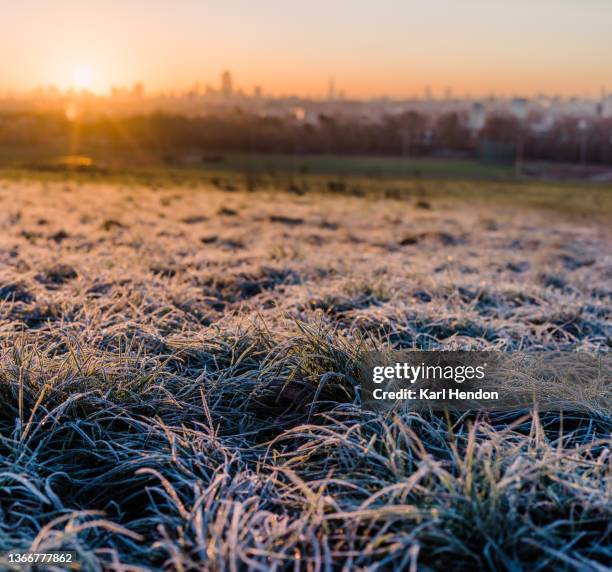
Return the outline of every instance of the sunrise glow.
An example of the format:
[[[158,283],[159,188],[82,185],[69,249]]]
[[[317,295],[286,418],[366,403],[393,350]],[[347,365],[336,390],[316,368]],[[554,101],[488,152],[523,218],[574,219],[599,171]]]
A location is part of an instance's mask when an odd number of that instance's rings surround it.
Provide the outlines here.
[[[232,69],[236,82],[247,91],[261,85],[267,94],[294,94],[321,96],[327,93],[330,75],[335,77],[336,89],[353,97],[393,96],[398,97],[421,95],[428,89],[436,96],[451,90],[454,95],[535,95],[539,93],[596,96],[604,88],[612,89],[612,75],[608,55],[612,46],[609,24],[612,20],[612,3],[597,0],[546,2],[494,2],[482,0],[459,2],[444,0],[394,2],[390,0],[376,2],[336,0],[287,3],[280,0],[213,2],[186,0],[178,5],[154,0],[83,2],[64,0],[60,3],[23,0],[3,12],[3,32],[0,36],[0,52],[21,55],[0,60],[0,90],[25,90],[47,85],[106,93],[114,86],[125,86],[142,80],[148,92],[183,89],[216,82],[221,70]]]
[[[73,76],[73,82],[74,88],[80,91],[85,90],[91,90],[93,86],[93,82],[94,76],[93,72],[91,68],[87,66],[83,67],[80,67],[75,70]]]

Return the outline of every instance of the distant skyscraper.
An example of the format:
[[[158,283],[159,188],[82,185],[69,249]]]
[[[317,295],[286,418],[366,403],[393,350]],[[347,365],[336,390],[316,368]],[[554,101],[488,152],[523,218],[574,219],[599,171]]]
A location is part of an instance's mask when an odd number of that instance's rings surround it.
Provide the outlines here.
[[[263,94],[262,87],[258,85],[254,87],[254,97],[257,98],[261,98]]]
[[[231,72],[226,70],[222,72],[221,77],[221,93],[226,97],[230,97],[233,92],[233,87],[232,76]]]
[[[336,98],[335,87],[335,79],[334,75],[331,75],[329,80],[328,91],[328,100],[333,100]]]

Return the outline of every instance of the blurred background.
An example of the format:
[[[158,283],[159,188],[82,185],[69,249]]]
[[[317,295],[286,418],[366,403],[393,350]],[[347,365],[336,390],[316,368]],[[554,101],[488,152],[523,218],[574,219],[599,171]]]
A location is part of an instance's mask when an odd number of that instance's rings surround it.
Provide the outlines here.
[[[94,2],[25,0],[18,5],[4,1],[0,51],[14,56],[0,60],[0,167],[8,169],[57,169],[106,170],[157,166],[201,170],[331,172],[378,176],[575,179],[599,182],[612,181],[612,94],[611,39],[612,4],[600,0],[517,2],[470,0],[465,2],[323,1],[285,3],[275,0],[222,2]]]

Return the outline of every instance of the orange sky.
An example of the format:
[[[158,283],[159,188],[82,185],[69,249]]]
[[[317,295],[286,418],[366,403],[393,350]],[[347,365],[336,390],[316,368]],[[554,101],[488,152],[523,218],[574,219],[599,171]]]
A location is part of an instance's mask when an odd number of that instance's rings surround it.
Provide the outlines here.
[[[612,0],[427,0],[308,0],[105,0],[0,0],[2,32],[0,36],[0,89],[21,90],[52,83],[64,89],[83,79],[97,92],[106,92],[111,85],[143,81],[148,91],[189,87],[196,82],[217,84],[220,70],[232,69],[237,84],[250,91],[258,83],[270,94],[293,93],[316,96],[325,95],[330,74],[335,74],[337,87],[356,97],[420,95],[428,84],[440,96],[448,85],[457,94],[481,95],[490,93],[531,95],[540,92],[562,94],[597,95],[603,87],[612,89]]]

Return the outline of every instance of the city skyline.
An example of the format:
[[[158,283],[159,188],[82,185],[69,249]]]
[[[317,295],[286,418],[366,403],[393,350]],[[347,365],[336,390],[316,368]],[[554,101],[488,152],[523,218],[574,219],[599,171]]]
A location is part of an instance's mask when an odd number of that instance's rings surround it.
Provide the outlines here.
[[[327,79],[326,93],[312,95],[297,93],[277,94],[271,93],[260,83],[250,86],[241,85],[230,69],[223,69],[219,71],[216,78],[206,78],[202,81],[195,81],[186,87],[154,91],[148,90],[144,82],[140,81],[117,85],[111,84],[106,92],[93,89],[91,85],[93,74],[89,68],[76,69],[73,82],[63,88],[54,84],[40,85],[23,91],[9,90],[0,91],[0,98],[18,100],[42,97],[111,99],[128,97],[142,99],[210,97],[214,96],[229,103],[245,99],[273,100],[294,99],[317,101],[337,101],[372,102],[385,100],[401,102],[414,101],[430,102],[512,100],[569,101],[578,100],[599,102],[612,98],[612,91],[602,87],[598,93],[582,95],[571,94],[563,95],[552,93],[539,92],[526,96],[519,92],[504,93],[490,92],[486,94],[476,95],[454,91],[450,85],[439,92],[434,91],[429,84],[422,87],[421,91],[402,96],[391,97],[386,94],[368,97],[356,97],[348,94],[342,86],[337,85],[336,76],[332,73]]]
[[[358,99],[384,96],[404,98],[424,95],[426,88],[440,98],[449,87],[455,95],[478,97],[494,94],[532,96],[543,93],[565,96],[597,97],[602,89],[612,89],[612,68],[605,57],[612,45],[608,30],[612,17],[612,4],[596,0],[578,2],[546,0],[535,5],[522,0],[511,4],[498,1],[469,0],[460,4],[441,0],[426,3],[382,1],[374,4],[341,0],[287,5],[277,0],[266,0],[256,4],[240,0],[222,3],[186,1],[172,5],[158,1],[121,3],[115,0],[87,3],[63,0],[54,3],[26,0],[17,5],[2,0],[4,28],[0,50],[19,56],[0,60],[0,91],[25,91],[53,84],[62,89],[85,87],[101,95],[113,86],[142,81],[150,92],[189,89],[195,82],[216,84],[220,69],[230,69],[248,93],[260,85],[272,96],[295,94],[310,97],[324,97],[329,89],[330,75],[335,77],[335,89]]]
[[[260,82],[250,86],[245,86],[236,81],[231,70],[221,70],[216,79],[196,80],[185,86],[178,87],[173,86],[155,91],[149,90],[143,81],[137,80],[121,84],[112,84],[104,91],[90,87],[87,80],[77,80],[63,87],[55,84],[37,85],[23,90],[7,89],[0,89],[0,98],[12,98],[17,100],[30,97],[56,95],[60,97],[81,97],[108,98],[128,96],[140,98],[156,98],[206,96],[217,95],[229,101],[239,98],[298,99],[318,101],[375,101],[379,100],[404,101],[473,101],[525,99],[530,100],[582,100],[601,101],[612,96],[612,91],[603,86],[598,90],[583,94],[573,93],[564,94],[540,91],[529,94],[516,91],[476,93],[456,91],[449,85],[438,91],[427,85],[411,93],[392,96],[385,93],[368,96],[360,96],[350,93],[337,83],[335,75],[328,76],[325,88],[319,93],[301,93],[296,91],[284,93],[271,93]],[[80,69],[76,75],[85,77],[89,75],[89,69]]]

